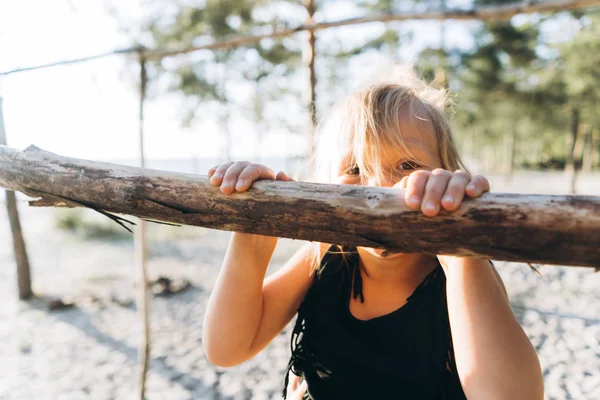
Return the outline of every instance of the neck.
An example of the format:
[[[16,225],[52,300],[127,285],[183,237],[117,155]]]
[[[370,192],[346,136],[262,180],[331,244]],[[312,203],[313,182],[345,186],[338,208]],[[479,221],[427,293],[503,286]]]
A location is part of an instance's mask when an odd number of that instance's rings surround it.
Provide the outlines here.
[[[394,287],[418,284],[437,266],[437,261],[435,257],[417,253],[393,253],[384,257],[382,251],[357,247],[359,253],[362,270],[363,281],[368,281],[372,284],[379,286],[390,286]]]

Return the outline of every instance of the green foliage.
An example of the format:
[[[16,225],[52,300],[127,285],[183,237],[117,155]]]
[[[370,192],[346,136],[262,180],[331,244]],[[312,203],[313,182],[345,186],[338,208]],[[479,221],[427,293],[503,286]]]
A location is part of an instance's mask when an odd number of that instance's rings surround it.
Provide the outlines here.
[[[560,52],[558,67],[563,67],[555,73],[562,74],[565,84],[565,91],[570,104],[581,109],[583,113],[583,118],[595,125],[600,125],[600,116],[598,112],[600,108],[600,12],[585,14],[580,18],[581,30],[572,41],[555,46]]]
[[[266,39],[252,45],[222,49],[201,51],[190,57],[181,57],[175,61],[176,67],[167,67],[162,62],[154,65],[155,76],[161,76],[169,80],[168,90],[182,94],[189,100],[186,104],[184,122],[189,123],[199,116],[217,115],[221,125],[225,127],[232,112],[228,109],[245,110],[255,118],[253,102],[243,102],[236,92],[228,89],[233,85],[253,81],[262,86],[273,86],[273,82],[294,73],[299,68],[300,50],[294,42],[284,38]],[[220,41],[231,38],[258,34],[286,27],[288,23],[277,16],[268,12],[273,3],[287,3],[299,7],[296,2],[275,2],[244,0],[205,0],[179,6],[174,15],[165,15],[148,22],[145,29],[152,37],[153,46],[165,49],[180,49]],[[170,7],[170,2],[163,0],[165,10]],[[279,94],[289,91],[276,88]]]
[[[570,112],[575,106],[580,112],[582,124],[589,127],[600,126],[600,22],[599,12],[586,10],[550,16],[535,16],[507,21],[471,24],[474,47],[466,51],[444,48],[444,43],[421,50],[416,61],[417,69],[427,80],[455,91],[454,126],[460,142],[471,148],[471,155],[491,154],[496,164],[505,162],[497,149],[505,145],[507,135],[517,135],[516,163],[523,165],[559,165],[566,157],[565,137],[570,130]],[[301,50],[305,43],[297,37],[263,39],[257,44],[227,49],[199,52],[154,65],[153,73],[167,78],[169,90],[184,95],[187,100],[186,121],[202,115],[218,116],[225,128],[232,113],[243,113],[255,123],[258,132],[265,132],[275,125],[295,133],[302,129],[291,125],[288,108],[304,109],[302,101],[306,77],[302,71]],[[254,35],[299,25],[305,21],[307,13],[301,1],[203,0],[181,2],[173,9],[171,1],[161,0],[167,13],[153,13],[158,16],[147,24],[146,31],[152,39],[152,46],[167,49],[178,49],[240,36]],[[350,71],[363,60],[373,60],[376,55],[397,59],[403,47],[411,44],[413,37],[398,23],[390,23],[374,34],[325,40],[317,35],[317,107],[326,106],[353,83]],[[411,6],[432,10],[443,5],[443,0],[417,0],[409,2],[390,0],[348,0],[339,6],[351,6],[361,14],[398,12]],[[553,41],[540,34],[545,27],[574,21],[579,24],[579,30]],[[475,5],[511,3],[515,0],[474,0]],[[316,1],[317,17],[324,6],[338,7],[330,2]],[[286,114],[268,111],[285,102]],[[239,96],[238,87],[244,87],[252,93],[244,99]],[[300,78],[304,81],[300,87],[296,84]],[[374,72],[365,70],[365,77]]]

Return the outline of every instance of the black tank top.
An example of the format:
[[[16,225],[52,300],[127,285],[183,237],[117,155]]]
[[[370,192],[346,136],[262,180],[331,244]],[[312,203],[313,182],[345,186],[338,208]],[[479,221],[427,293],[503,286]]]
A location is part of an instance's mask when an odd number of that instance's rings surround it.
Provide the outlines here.
[[[284,383],[283,398],[286,394],[289,371],[307,380],[308,391],[304,398],[316,400],[389,399],[450,400],[466,399],[457,374],[450,332],[446,300],[445,275],[440,265],[430,273],[407,300],[406,304],[391,313],[365,321],[354,318],[349,309],[350,296],[362,297],[361,283],[357,249],[344,249],[342,253],[333,245],[322,259],[320,267],[300,307],[292,336],[292,353]]]

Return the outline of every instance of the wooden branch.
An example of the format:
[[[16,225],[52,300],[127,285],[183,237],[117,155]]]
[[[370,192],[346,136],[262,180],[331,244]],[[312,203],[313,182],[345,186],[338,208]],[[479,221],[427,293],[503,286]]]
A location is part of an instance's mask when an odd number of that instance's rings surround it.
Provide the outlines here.
[[[159,221],[338,244],[386,248],[390,250],[483,257],[500,260],[566,265],[597,266],[600,261],[600,197],[494,194],[489,193],[476,200],[466,200],[458,211],[431,218],[406,208],[402,200],[403,192],[399,189],[295,182],[259,181],[247,192],[224,196],[205,176],[161,171],[63,157],[32,147],[22,151],[0,146],[0,186],[42,198],[42,205],[79,204],[106,212],[126,214]]]
[[[2,72],[0,72],[0,76],[11,75],[11,74],[49,68],[53,67],[80,63],[99,59],[104,58],[115,55],[123,54],[138,53],[142,48],[138,46],[137,47],[118,49],[111,51],[90,56],[80,58],[57,61],[45,64],[19,68]]]

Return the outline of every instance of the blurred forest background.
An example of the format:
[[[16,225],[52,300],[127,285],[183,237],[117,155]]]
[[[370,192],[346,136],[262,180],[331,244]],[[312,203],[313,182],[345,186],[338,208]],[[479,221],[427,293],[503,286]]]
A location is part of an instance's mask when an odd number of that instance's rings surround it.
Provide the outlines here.
[[[554,14],[517,16],[508,21],[485,22],[471,21],[453,22],[435,21],[374,23],[373,29],[361,30],[353,26],[317,31],[314,64],[316,81],[310,81],[307,66],[309,34],[262,40],[255,44],[231,49],[207,50],[161,60],[150,67],[151,96],[160,96],[167,90],[186,97],[180,120],[185,124],[211,116],[216,117],[220,134],[227,138],[231,136],[230,119],[238,118],[253,127],[258,145],[273,130],[285,130],[289,135],[308,139],[311,128],[310,104],[314,104],[317,119],[322,117],[334,101],[382,67],[399,60],[411,62],[422,76],[439,87],[451,90],[453,103],[449,110],[463,154],[485,170],[510,175],[514,169],[571,169],[578,167],[588,172],[600,165],[600,11],[573,11]],[[146,3],[153,9],[139,27],[127,27],[125,16],[120,16],[124,27],[135,35],[137,42],[149,48],[179,49],[222,40],[231,36],[257,35],[297,26],[307,21],[324,21],[376,13],[437,10],[450,6],[443,0],[400,1],[384,0],[328,1],[253,1],[249,0],[159,1]],[[504,3],[497,0],[474,0],[474,6]],[[406,46],[415,49],[415,42],[418,48],[408,55],[403,50]],[[231,148],[230,140],[225,139],[223,149]],[[469,1],[453,7],[469,7]]]

